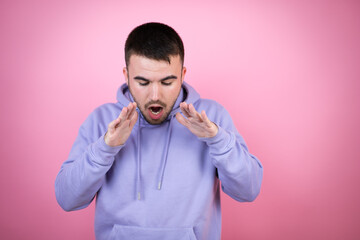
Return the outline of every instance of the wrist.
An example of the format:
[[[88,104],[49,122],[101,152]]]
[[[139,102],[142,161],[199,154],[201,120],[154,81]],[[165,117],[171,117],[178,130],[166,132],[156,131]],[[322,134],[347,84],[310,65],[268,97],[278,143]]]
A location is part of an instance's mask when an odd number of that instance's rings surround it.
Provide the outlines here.
[[[212,138],[216,136],[219,130],[218,126],[213,122],[212,123],[213,125],[212,130],[213,128],[212,132],[208,138]]]
[[[108,132],[106,132],[103,139],[104,139],[104,143],[108,146],[113,148],[116,147],[122,146],[126,143],[122,143],[118,141],[111,141],[108,136]]]

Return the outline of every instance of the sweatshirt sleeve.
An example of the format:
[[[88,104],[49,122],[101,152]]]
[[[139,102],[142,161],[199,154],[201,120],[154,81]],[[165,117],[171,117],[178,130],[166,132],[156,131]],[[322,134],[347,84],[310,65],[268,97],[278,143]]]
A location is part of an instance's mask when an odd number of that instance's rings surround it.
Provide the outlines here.
[[[106,173],[112,166],[115,156],[124,145],[116,147],[111,147],[106,144],[104,140],[105,133],[98,138],[93,140],[88,137],[89,133],[96,136],[96,132],[100,135],[99,127],[94,125],[91,116],[80,127],[78,135],[73,145],[68,158],[62,165],[55,181],[55,190],[56,198],[60,206],[66,211],[78,210],[86,207],[89,205],[104,182]]]
[[[209,148],[209,151],[212,162],[217,169],[222,189],[225,193],[234,199],[241,202],[247,202],[255,200],[260,191],[263,173],[263,168],[261,163],[254,155],[250,154],[244,140],[237,131],[227,111],[224,109],[222,116],[222,120],[217,123],[215,122],[218,126],[218,132],[216,136],[211,138],[201,138],[201,140],[205,141]]]

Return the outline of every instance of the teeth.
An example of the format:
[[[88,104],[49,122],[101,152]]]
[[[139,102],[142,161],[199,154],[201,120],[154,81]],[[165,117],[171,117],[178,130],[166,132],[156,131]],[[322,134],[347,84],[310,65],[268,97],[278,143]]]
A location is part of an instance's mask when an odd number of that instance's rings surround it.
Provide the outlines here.
[[[153,108],[150,108],[151,113],[155,114],[156,115],[160,113],[161,109],[160,107],[159,111],[155,112],[151,109]]]

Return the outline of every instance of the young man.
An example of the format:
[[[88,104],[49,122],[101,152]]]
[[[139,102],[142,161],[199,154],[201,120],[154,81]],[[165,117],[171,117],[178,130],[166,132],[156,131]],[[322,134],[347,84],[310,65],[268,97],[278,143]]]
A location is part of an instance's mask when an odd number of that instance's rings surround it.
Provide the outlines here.
[[[125,46],[125,54],[126,66],[123,71],[126,81],[117,92],[117,103],[104,104],[93,111],[81,126],[76,140],[72,148],[68,159],[62,166],[55,183],[55,190],[58,203],[66,211],[78,210],[87,207],[96,196],[95,232],[97,239],[220,239],[221,231],[220,184],[223,191],[237,201],[253,201],[259,193],[262,179],[262,166],[258,159],[249,153],[244,141],[237,131],[227,111],[215,101],[202,99],[196,91],[184,81],[186,70],[184,66],[184,50],[182,40],[171,27],[158,23],[148,23],[137,27],[129,34]]]

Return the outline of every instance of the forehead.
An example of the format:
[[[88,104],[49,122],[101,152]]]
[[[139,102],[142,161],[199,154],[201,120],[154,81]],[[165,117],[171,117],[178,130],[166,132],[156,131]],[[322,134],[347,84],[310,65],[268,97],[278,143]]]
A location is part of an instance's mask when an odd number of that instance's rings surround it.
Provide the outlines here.
[[[179,55],[174,56],[170,56],[170,64],[168,61],[162,60],[156,60],[152,59],[142,56],[136,55],[132,55],[129,60],[129,64],[128,69],[131,72],[146,72],[150,73],[152,72],[157,73],[161,72],[174,74],[180,70],[181,70],[182,66],[181,60]]]

